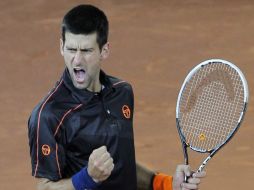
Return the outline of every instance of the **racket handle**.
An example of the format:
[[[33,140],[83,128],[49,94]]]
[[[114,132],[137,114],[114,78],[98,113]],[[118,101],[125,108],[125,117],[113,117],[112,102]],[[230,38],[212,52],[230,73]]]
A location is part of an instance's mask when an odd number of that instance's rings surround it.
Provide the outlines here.
[[[189,176],[185,175],[184,178],[184,182],[187,183],[188,183],[188,179],[192,176],[194,172],[192,171],[191,175]]]
[[[211,156],[208,156],[203,162],[200,166],[198,170],[196,171],[199,172],[203,171],[203,170],[207,163],[211,158]]]
[[[189,177],[186,175],[184,177],[184,182],[187,183]]]

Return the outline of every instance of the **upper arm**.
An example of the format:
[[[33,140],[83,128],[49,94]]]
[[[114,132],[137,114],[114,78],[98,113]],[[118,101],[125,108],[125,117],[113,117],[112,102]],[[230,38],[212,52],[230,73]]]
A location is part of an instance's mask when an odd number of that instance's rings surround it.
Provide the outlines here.
[[[42,109],[40,106],[38,109],[34,110],[29,120],[28,124],[29,138],[30,152],[32,168],[32,175],[36,177],[46,178],[51,180],[56,181],[62,178],[62,174],[61,173],[64,167],[65,163],[65,153],[62,145],[58,143],[54,134],[54,131],[58,124],[51,113],[47,108]]]

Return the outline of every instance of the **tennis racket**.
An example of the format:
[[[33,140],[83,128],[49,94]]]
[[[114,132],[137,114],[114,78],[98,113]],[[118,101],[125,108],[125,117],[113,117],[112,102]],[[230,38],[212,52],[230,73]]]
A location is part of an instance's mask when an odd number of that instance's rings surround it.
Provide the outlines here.
[[[179,135],[181,140],[184,156],[185,164],[188,165],[189,163],[187,148],[189,147],[190,149],[199,153],[205,153],[209,154],[203,161],[197,170],[197,172],[202,171],[208,162],[234,135],[240,126],[246,111],[248,100],[248,87],[247,82],[242,72],[233,64],[227,61],[219,59],[211,59],[201,63],[191,70],[187,76],[182,86],[178,96],[176,110],[176,122]],[[188,180],[186,176],[184,180]]]

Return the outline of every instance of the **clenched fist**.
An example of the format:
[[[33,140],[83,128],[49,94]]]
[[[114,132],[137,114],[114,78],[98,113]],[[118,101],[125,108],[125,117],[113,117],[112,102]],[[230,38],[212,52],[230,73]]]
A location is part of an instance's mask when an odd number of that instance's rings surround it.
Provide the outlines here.
[[[88,174],[92,177],[95,182],[101,182],[107,179],[110,175],[114,167],[113,159],[107,150],[106,146],[103,146],[99,148],[94,150],[92,153],[89,158],[88,165]]]

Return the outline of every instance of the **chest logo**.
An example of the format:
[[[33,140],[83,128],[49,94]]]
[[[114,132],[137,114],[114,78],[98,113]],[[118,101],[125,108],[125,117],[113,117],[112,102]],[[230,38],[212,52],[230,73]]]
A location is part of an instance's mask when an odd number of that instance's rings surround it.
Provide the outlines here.
[[[42,147],[42,153],[44,156],[48,156],[50,154],[51,150],[49,145],[44,144]]]
[[[122,108],[122,112],[125,118],[129,119],[131,115],[131,113],[130,108],[126,105],[125,104]]]

